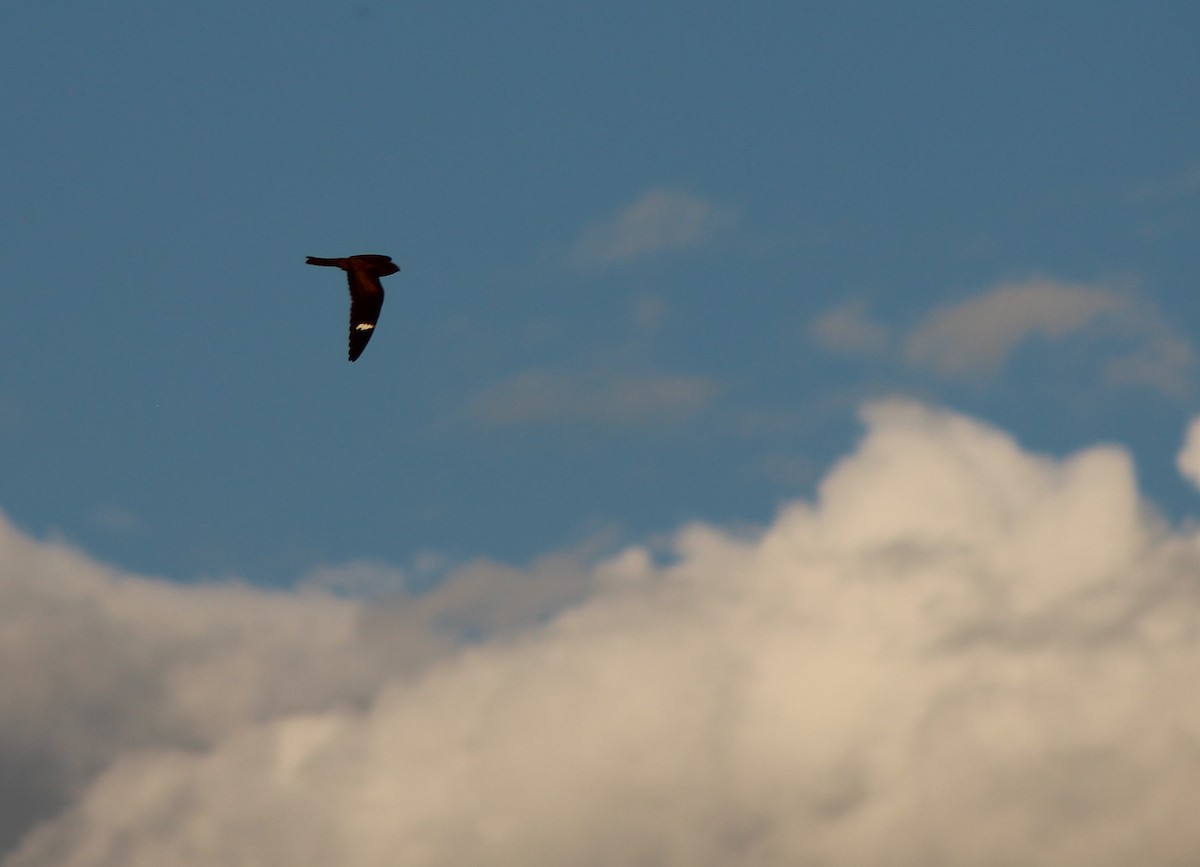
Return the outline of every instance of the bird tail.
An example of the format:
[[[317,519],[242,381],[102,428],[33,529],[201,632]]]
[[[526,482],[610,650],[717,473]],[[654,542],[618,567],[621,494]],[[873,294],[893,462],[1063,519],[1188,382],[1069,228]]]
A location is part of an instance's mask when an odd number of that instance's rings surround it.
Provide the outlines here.
[[[342,265],[342,260],[334,258],[327,258],[308,256],[305,263],[312,265],[339,267]]]

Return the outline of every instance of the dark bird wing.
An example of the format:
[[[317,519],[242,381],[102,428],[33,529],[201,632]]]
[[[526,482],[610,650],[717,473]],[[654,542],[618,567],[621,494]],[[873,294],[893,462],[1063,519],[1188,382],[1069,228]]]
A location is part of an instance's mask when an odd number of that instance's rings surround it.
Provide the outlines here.
[[[380,313],[384,298],[384,291],[377,276],[361,268],[350,268],[347,273],[351,302],[349,337],[349,359],[352,363],[361,355],[372,335]]]

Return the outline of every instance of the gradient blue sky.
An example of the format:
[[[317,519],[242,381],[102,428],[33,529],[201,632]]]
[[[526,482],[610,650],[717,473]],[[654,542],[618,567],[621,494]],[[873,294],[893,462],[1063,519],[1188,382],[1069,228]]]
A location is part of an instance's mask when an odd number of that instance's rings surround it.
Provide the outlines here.
[[[1146,492],[1171,517],[1196,513],[1194,494],[1174,475],[1173,458],[1198,393],[1200,237],[1200,12],[1190,3],[605,3],[68,3],[8,4],[0,16],[4,312],[0,333],[0,509],[29,534],[60,537],[126,569],[183,580],[234,575],[256,584],[290,584],[321,565],[368,559],[407,568],[484,556],[515,562],[593,539],[645,539],[693,519],[758,524],[810,486],[859,437],[855,408],[866,398],[897,393],[966,411],[1013,431],[1028,448],[1059,454],[1102,440],[1131,448]],[[304,256],[386,252],[398,261],[376,337],[358,364],[345,362],[347,298],[340,274],[304,266]]]

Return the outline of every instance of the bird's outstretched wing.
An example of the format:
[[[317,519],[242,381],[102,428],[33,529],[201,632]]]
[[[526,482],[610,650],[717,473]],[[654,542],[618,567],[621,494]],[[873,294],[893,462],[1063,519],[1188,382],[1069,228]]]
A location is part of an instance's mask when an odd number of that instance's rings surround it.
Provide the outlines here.
[[[347,273],[351,302],[349,342],[349,359],[352,363],[361,355],[372,335],[384,301],[384,292],[379,278],[397,273],[400,269],[389,256],[377,254],[359,254],[343,258],[307,257],[306,264],[340,268]]]
[[[351,268],[347,272],[351,301],[349,336],[349,359],[352,363],[361,355],[371,337],[380,314],[384,298],[384,291],[378,277],[361,268]]]

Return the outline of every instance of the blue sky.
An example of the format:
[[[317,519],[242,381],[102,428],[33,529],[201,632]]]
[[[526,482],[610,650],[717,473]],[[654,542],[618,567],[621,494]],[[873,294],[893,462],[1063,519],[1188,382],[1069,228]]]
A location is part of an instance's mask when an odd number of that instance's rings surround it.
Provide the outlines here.
[[[1200,124],[1187,103],[1196,81],[1195,12],[1183,5],[1003,5],[770,7],[642,5],[400,6],[337,4],[166,7],[42,5],[6,12],[6,201],[11,203],[4,340],[4,509],[31,532],[59,534],[133,569],[185,579],[232,573],[251,581],[289,582],[313,563],[375,558],[400,564],[427,551],[518,560],[610,530],[636,537],[696,519],[762,521],[854,441],[853,408],[867,395],[899,390],[980,413],[1051,453],[1101,439],[1129,443],[1163,508],[1180,507],[1163,444],[1176,442],[1193,396],[1193,369],[1179,394],[1106,386],[1096,373],[1111,338],[1027,341],[990,375],[950,381],[868,354],[829,352],[809,330],[824,313],[847,304],[893,329],[911,329],[933,310],[1030,277],[1118,289],[1153,307],[1189,346],[1200,322],[1194,311]],[[351,367],[341,353],[347,299],[336,275],[303,267],[305,255],[385,251],[401,262],[371,354]],[[512,397],[504,387],[524,374],[532,391],[564,389],[585,403],[640,385],[693,392],[613,416],[552,406],[504,423],[472,408]],[[684,201],[702,210],[696,226],[630,228],[649,237],[627,255],[579,252],[587,232],[601,232],[659,191],[666,221],[686,222]]]
[[[1174,478],[1173,453],[1196,394],[1200,120],[1189,104],[1198,78],[1196,10],[1183,3],[833,4],[404,4],[356,3],[74,4],[51,2],[10,7],[3,15],[5,264],[0,374],[0,508],[31,534],[60,536],[124,567],[181,580],[236,574],[251,583],[290,584],[315,564],[364,559],[404,564],[433,551],[453,561],[482,555],[517,562],[605,534],[627,539],[670,530],[691,519],[758,523],[811,486],[859,434],[853,411],[864,398],[897,392],[979,414],[1052,454],[1110,439],[1132,447],[1149,494],[1172,515],[1192,511],[1192,498]],[[1037,279],[1120,294],[1129,308],[1074,320],[1050,335],[1035,312],[992,367],[948,375],[904,358],[904,339],[939,311],[1003,287]],[[346,298],[340,275],[304,267],[304,256],[386,252],[400,263],[371,349],[353,366],[344,360]],[[1105,380],[1104,364],[1160,340],[1176,342],[1169,385]],[[812,330],[832,310],[875,329],[865,344],[836,331],[823,344]],[[1137,310],[1153,321],[1126,329],[1117,322]]]
[[[948,382],[882,359],[828,351],[811,339],[811,324],[834,307],[857,304],[890,328],[910,328],[934,309],[1028,276],[1126,290],[1190,342],[1200,327],[1194,304],[1200,122],[1187,106],[1196,83],[1195,12],[1180,4],[830,5],[607,4],[602,6],[413,4],[72,5],[49,2],[5,12],[5,197],[12,214],[7,231],[0,436],[11,456],[0,476],[0,503],[21,527],[61,535],[126,566],[182,580],[235,572],[250,581],[288,582],[312,563],[367,558],[404,562],[424,551],[523,559],[605,529],[639,536],[695,519],[763,521],[856,437],[852,408],[866,394],[902,391],[979,412],[1049,451],[1111,438],[1131,445],[1164,508],[1179,506],[1161,448],[1177,436],[1195,382],[1170,397],[1145,388],[1107,389],[1093,375],[1104,340],[1029,341],[984,382]],[[563,409],[500,425],[471,412],[476,400],[529,371],[557,377],[567,390],[694,382],[692,400],[607,421]],[[302,267],[304,257],[381,251],[400,261],[372,352],[352,367],[340,357],[346,299],[335,275]],[[580,244],[656,193],[667,197],[662,220],[686,222],[685,201],[702,211],[681,236],[658,226],[628,256],[582,255]]]
[[[0,10],[0,196],[7,213],[0,252],[0,867],[457,864],[921,867],[999,862],[1050,867],[1199,864],[1200,505],[1200,112],[1200,12],[1187,3],[498,4],[341,2],[81,3],[48,0]],[[358,363],[346,362],[347,296],[343,276],[304,259],[383,252],[398,261],[375,336]]]

